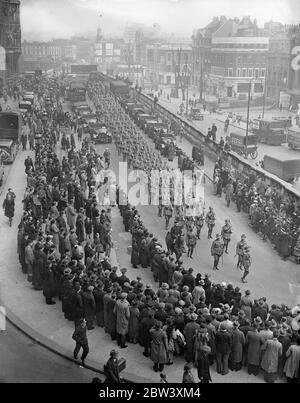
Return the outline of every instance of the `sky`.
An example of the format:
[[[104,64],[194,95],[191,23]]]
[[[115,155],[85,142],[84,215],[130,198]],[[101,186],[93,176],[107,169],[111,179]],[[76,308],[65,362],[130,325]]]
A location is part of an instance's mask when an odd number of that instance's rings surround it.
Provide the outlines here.
[[[300,24],[300,0],[21,0],[21,14],[22,34],[24,39],[31,40],[35,39],[44,40],[55,38],[69,37],[75,34],[96,32],[97,26],[101,27],[104,34],[122,35],[126,24],[139,23],[150,25],[156,23],[160,24],[162,31],[168,33],[173,33],[177,36],[183,36],[190,37],[194,29],[202,28],[211,21],[213,16],[240,17],[247,15],[257,19],[259,25],[263,26],[264,22],[272,20],[281,22],[285,24]]]

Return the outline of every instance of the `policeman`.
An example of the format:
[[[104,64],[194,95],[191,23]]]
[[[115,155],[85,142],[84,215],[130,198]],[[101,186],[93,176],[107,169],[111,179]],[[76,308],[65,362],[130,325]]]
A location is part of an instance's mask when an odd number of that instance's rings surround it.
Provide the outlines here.
[[[228,254],[228,246],[231,239],[232,229],[231,224],[229,219],[227,219],[225,220],[225,224],[222,228],[221,234],[223,239],[225,251],[226,254]]]
[[[237,244],[236,247],[236,255],[234,256],[238,256],[237,268],[242,270],[243,259],[244,251],[245,247],[247,246],[246,239],[246,235],[244,234],[242,234],[241,239]]]
[[[211,254],[214,258],[214,263],[213,270],[219,270],[218,266],[220,257],[221,257],[223,253],[224,247],[223,241],[221,239],[219,233],[218,235],[217,233],[216,238],[213,242],[211,248]]]
[[[244,269],[244,273],[241,279],[241,280],[243,283],[247,283],[247,281],[245,281],[245,279],[249,273],[250,272],[250,268],[252,261],[252,259],[250,255],[250,248],[249,246],[245,246],[244,251],[243,258],[243,262],[242,264]]]
[[[216,219],[215,214],[212,207],[209,207],[209,210],[207,214],[206,215],[206,223],[208,227],[208,239],[212,239],[212,232],[215,225],[215,221]]]

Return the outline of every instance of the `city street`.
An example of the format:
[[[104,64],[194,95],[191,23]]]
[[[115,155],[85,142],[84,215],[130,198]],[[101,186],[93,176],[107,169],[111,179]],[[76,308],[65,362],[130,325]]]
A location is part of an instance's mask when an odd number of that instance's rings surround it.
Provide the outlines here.
[[[286,143],[279,146],[274,146],[261,143],[258,143],[257,147],[258,155],[254,161],[251,157],[247,158],[249,163],[254,166],[264,159],[265,155],[284,160],[300,159],[300,151],[290,149]],[[224,123],[227,115],[231,110],[224,109],[222,114],[213,114],[205,113],[203,121],[189,121],[189,124],[191,124],[205,134],[207,134],[208,130],[214,122],[217,127],[216,140],[220,141],[221,135],[225,140],[226,134],[224,131]],[[172,98],[170,103],[167,99],[160,97],[159,102],[160,104],[175,114],[179,111],[179,106],[182,102],[182,100]],[[241,122],[239,126],[236,124],[230,124],[227,135],[233,132],[242,133],[244,136],[246,131],[246,122]],[[278,117],[280,116],[285,117],[289,116],[289,111],[284,111],[275,110],[273,111],[269,111],[264,114],[266,118]],[[287,183],[287,187],[291,187],[300,192],[300,182],[297,180],[291,184]],[[257,118],[261,113],[261,109],[257,109],[250,114],[250,119]],[[246,117],[246,110],[239,109],[237,112],[242,113]]]
[[[105,383],[94,396],[130,400],[150,390],[149,397],[194,397],[193,389],[204,398],[204,383],[223,384],[300,383],[300,175],[296,166],[300,159],[300,151],[289,148],[287,143],[277,146],[255,144],[257,140],[272,142],[274,123],[259,122],[256,127],[254,119],[282,119],[278,126],[288,134],[288,117],[297,133],[300,122],[300,6],[296,0],[274,1],[253,0],[246,6],[239,1],[115,0],[100,2],[93,0],[10,0],[1,2],[0,26],[0,384]],[[265,156],[289,162],[264,164],[279,177],[262,171]],[[289,146],[297,148],[298,134],[290,131]],[[176,388],[160,387],[162,383],[180,384]],[[251,143],[247,135],[259,131]]]
[[[99,377],[103,382],[104,376],[79,366],[57,355],[41,346],[27,337],[8,322],[5,331],[0,331],[0,383],[90,383],[94,377]]]

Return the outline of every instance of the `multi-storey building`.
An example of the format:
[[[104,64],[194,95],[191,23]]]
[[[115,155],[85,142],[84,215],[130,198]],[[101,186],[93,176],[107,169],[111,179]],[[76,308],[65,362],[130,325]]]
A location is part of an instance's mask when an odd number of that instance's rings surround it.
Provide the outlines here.
[[[21,36],[20,13],[20,1],[16,0],[9,0],[5,1],[1,0],[0,3],[0,56],[1,63],[0,70],[1,80],[8,78],[18,73],[19,67],[19,58],[21,54]]]
[[[277,32],[270,37],[268,60],[267,78],[266,82],[267,92],[267,97],[280,104],[287,107],[291,104],[300,103],[300,56],[296,56],[300,51],[300,25],[298,26],[282,26],[281,32]],[[299,63],[295,63],[297,58],[299,59]]]
[[[246,17],[240,22],[237,20],[228,20],[212,35],[210,59],[211,65],[210,73],[208,75],[207,88],[208,92],[220,98],[231,98],[246,99],[250,84],[251,82],[251,91],[250,96],[253,99],[263,96],[265,82],[267,62],[267,57],[269,46],[269,38],[261,35],[264,33],[259,28]]]
[[[192,50],[191,46],[183,46],[179,45],[155,45],[147,46],[146,53],[146,58],[147,62],[146,69],[146,77],[155,85],[175,85],[178,74],[183,74],[188,70],[190,75],[192,63]]]
[[[212,36],[224,23],[227,20],[226,17],[214,17],[213,19],[205,28],[196,30],[192,36],[192,74],[191,81],[192,85],[198,88],[200,93],[200,98],[202,98],[203,91],[205,91],[205,83],[207,79],[207,75],[210,73],[211,63],[211,42]]]

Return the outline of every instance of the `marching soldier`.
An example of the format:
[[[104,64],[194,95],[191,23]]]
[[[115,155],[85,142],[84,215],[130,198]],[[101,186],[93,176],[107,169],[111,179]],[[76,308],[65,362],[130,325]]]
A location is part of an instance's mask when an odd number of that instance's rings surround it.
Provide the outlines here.
[[[225,251],[226,254],[228,254],[228,246],[231,239],[232,229],[231,224],[229,219],[227,219],[225,220],[225,224],[222,228],[222,230],[221,234],[223,239]]]
[[[212,207],[209,207],[209,210],[206,216],[206,223],[208,227],[208,239],[212,239],[212,232],[215,225],[215,219],[216,221],[215,214]]]
[[[246,242],[246,235],[244,234],[242,234],[241,239],[237,244],[236,247],[236,255],[234,256],[238,256],[237,268],[240,269],[242,269],[243,260],[244,250],[247,245]]]
[[[186,238],[186,244],[188,248],[187,256],[191,258],[193,258],[192,256],[194,251],[195,245],[196,247],[197,240],[196,236],[191,228],[187,233]]]
[[[200,236],[202,228],[204,224],[204,215],[203,213],[199,216],[195,216],[195,220],[196,234],[197,239],[200,239]]]
[[[166,205],[164,208],[164,213],[166,224],[165,229],[168,229],[170,220],[171,216],[172,218],[173,209],[171,205]]]
[[[242,264],[244,269],[244,273],[241,279],[241,280],[243,283],[247,283],[247,281],[245,281],[245,279],[249,273],[250,272],[250,268],[252,261],[252,259],[250,255],[250,248],[249,246],[245,246],[244,250],[243,259],[243,264]]]
[[[213,270],[219,270],[218,266],[220,257],[222,256],[224,248],[224,245],[221,239],[219,233],[218,235],[217,233],[216,238],[213,242],[211,248],[211,254],[214,258],[214,263]]]

